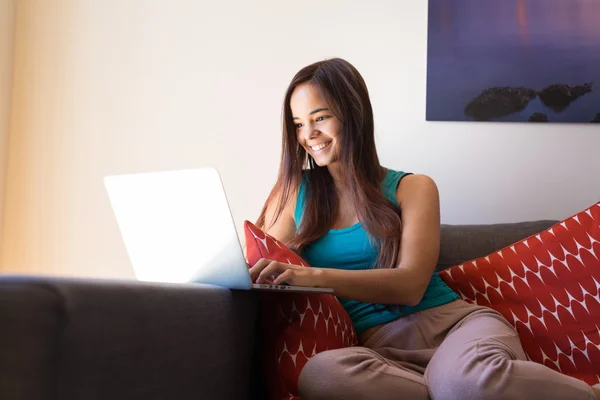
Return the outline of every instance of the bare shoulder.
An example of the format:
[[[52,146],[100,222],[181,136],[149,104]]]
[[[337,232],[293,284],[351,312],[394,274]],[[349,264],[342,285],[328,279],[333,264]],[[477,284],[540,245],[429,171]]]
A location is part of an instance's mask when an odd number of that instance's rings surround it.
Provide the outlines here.
[[[413,175],[409,175],[403,178],[397,188],[396,195],[398,203],[402,206],[411,204],[417,202],[431,202],[435,203],[439,202],[439,194],[437,186],[434,180],[426,174],[415,174]]]

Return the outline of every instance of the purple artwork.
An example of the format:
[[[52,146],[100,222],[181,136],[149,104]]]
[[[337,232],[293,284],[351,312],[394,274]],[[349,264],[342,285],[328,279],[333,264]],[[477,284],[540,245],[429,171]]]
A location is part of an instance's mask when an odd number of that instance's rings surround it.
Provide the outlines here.
[[[600,0],[429,0],[427,82],[427,121],[581,122],[600,122]]]

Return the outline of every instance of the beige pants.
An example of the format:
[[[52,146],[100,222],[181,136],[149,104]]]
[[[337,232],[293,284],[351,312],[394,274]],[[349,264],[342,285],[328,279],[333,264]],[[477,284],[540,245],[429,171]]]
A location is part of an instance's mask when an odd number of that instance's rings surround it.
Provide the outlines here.
[[[595,399],[591,388],[582,381],[559,373],[540,364],[528,361],[515,330],[500,314],[488,308],[472,305],[462,300],[456,300],[448,304],[411,314],[385,325],[369,338],[363,347],[355,347],[322,352],[311,358],[302,371],[299,382],[300,395],[303,400],[320,399],[368,399],[377,400],[394,399],[435,400],[534,399],[589,400]]]

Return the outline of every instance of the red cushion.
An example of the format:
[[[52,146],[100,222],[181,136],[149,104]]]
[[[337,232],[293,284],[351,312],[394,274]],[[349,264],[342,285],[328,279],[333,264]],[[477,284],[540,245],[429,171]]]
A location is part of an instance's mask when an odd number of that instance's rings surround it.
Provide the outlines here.
[[[298,376],[309,358],[322,351],[347,347],[356,345],[358,341],[351,319],[336,297],[329,294],[309,294],[262,292],[260,293],[263,358],[270,399],[299,399],[298,388]],[[249,222],[245,221],[246,254],[248,263],[252,266],[262,258],[297,265],[309,266],[303,259],[284,245]]]
[[[591,207],[559,223],[539,234],[530,237],[487,256],[448,269],[440,272],[441,278],[467,301],[491,307],[503,314],[506,319],[516,327],[525,351],[532,360],[592,385],[600,382],[600,202]]]

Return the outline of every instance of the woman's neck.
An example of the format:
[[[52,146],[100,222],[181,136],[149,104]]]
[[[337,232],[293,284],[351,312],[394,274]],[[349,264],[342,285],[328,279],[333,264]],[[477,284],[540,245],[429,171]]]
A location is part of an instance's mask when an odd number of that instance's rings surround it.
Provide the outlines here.
[[[349,192],[348,182],[346,180],[342,175],[340,165],[337,163],[332,165],[328,166],[329,173],[331,174],[336,192],[339,198],[342,202],[347,201],[352,201],[349,199],[353,198],[353,194]],[[378,166],[379,172],[377,179],[379,185],[385,177],[387,169],[380,165]]]
[[[344,186],[344,180],[342,176],[341,167],[339,162],[335,162],[327,167],[329,172],[332,177],[335,184],[342,187]],[[377,167],[379,171],[379,175],[380,175],[379,179],[383,179],[387,171],[383,166],[379,165]]]
[[[336,185],[336,186],[342,183],[343,179],[342,180],[342,175],[340,165],[337,161],[327,167],[329,172],[333,179]]]

